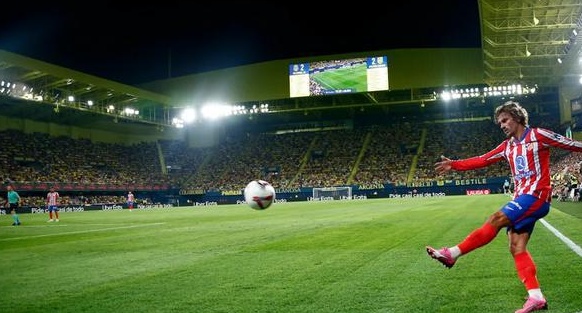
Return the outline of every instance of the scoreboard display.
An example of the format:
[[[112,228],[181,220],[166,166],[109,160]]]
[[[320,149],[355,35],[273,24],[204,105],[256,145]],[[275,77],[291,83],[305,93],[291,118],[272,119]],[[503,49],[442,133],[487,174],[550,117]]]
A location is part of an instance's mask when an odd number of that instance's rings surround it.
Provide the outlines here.
[[[292,64],[289,65],[289,72],[290,98],[325,95],[389,90],[388,69],[388,60],[387,56],[376,56],[374,57],[355,58]]]

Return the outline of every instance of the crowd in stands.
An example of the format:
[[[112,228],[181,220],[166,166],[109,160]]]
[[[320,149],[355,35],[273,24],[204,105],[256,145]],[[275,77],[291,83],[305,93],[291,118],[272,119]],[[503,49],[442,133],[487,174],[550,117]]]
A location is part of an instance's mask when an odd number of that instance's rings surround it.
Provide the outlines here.
[[[21,182],[65,182],[96,183],[120,185],[139,183],[166,184],[175,188],[209,191],[216,190],[240,191],[250,181],[258,178],[268,180],[278,189],[293,189],[303,187],[326,187],[352,184],[373,188],[388,183],[403,185],[425,181],[472,178],[509,177],[509,168],[502,163],[478,171],[452,172],[448,177],[436,177],[433,164],[443,155],[453,159],[479,155],[494,147],[504,139],[503,134],[489,119],[483,120],[450,122],[446,123],[406,121],[357,127],[350,129],[309,132],[291,132],[283,134],[241,132],[230,134],[214,147],[193,148],[181,141],[166,140],[129,145],[100,143],[87,140],[52,136],[37,133],[27,134],[12,130],[0,131],[0,145],[3,149],[0,155],[0,177],[6,180]],[[580,160],[562,153],[553,157],[568,162],[567,168],[573,172]],[[541,126],[560,131],[559,124],[546,118],[539,121]],[[86,203],[86,198],[62,198],[69,204]],[[564,163],[559,163],[555,169],[563,173]],[[95,198],[87,201],[94,203],[104,199]],[[33,203],[43,199],[27,199]]]
[[[582,154],[578,153],[568,153],[555,163],[551,167],[553,186],[553,196],[557,198],[560,201],[582,201],[581,196],[581,191],[582,187],[580,184],[582,181]]]
[[[412,165],[413,158],[420,144],[421,132],[422,129],[419,124],[410,122],[396,122],[388,127],[376,125],[369,128],[370,135],[370,140],[363,155],[354,178],[353,183],[372,187],[381,185],[387,182],[391,182],[399,185],[406,184],[408,175]]]
[[[189,188],[207,190],[240,190],[250,181],[254,179],[264,179],[269,181],[277,188],[283,187],[288,188],[292,187],[295,176],[299,172],[299,167],[307,149],[315,137],[314,133],[300,133],[276,135],[264,133],[251,135],[242,133],[232,134],[223,142],[213,149],[212,155],[206,164],[199,169],[192,179],[188,181]]]
[[[0,146],[3,150],[0,154],[0,177],[19,182],[51,182],[74,183],[97,183],[119,185],[167,182],[168,178],[162,173],[156,145],[152,143],[141,143],[132,145],[110,144],[94,142],[84,139],[75,139],[64,137],[51,137],[47,134],[35,133],[27,134],[12,130],[0,131]]]
[[[419,156],[418,169],[416,173],[415,179],[422,180],[430,180],[434,179],[434,163],[440,160],[441,155],[453,159],[460,159],[474,156],[482,154],[495,147],[504,140],[503,133],[489,120],[466,122],[465,121],[446,123],[434,123],[428,127],[423,153]],[[501,177],[509,175],[509,168],[505,162],[500,162],[489,167],[474,171],[465,171],[461,172],[457,171],[450,172],[445,179],[460,179],[490,177]]]
[[[179,187],[184,185],[188,179],[190,179],[202,165],[205,162],[207,162],[211,155],[211,149],[203,148],[190,148],[186,142],[177,140],[160,140],[159,144],[165,168],[165,173],[168,181],[173,186]]]

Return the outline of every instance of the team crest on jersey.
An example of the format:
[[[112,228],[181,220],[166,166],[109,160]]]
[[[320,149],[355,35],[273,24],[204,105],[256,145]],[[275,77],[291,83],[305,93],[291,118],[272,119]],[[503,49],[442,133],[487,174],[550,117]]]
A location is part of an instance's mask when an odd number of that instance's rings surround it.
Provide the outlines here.
[[[515,159],[514,163],[516,171],[516,175],[513,177],[517,180],[519,180],[530,177],[534,175],[535,175],[535,171],[531,170],[528,169],[527,158],[521,155],[520,155],[515,158]]]
[[[527,167],[527,162],[525,157],[520,155],[515,158],[515,169],[519,172],[520,172],[524,171]]]

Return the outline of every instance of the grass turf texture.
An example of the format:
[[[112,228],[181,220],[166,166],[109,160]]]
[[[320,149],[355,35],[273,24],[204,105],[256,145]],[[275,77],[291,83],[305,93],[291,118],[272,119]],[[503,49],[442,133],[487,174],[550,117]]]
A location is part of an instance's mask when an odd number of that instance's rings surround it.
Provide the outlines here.
[[[47,223],[47,214],[26,214],[21,216],[23,226],[13,227],[9,215],[0,218],[0,253],[3,265],[0,269],[0,312],[505,312],[512,312],[523,304],[526,292],[516,275],[503,230],[491,244],[460,259],[451,270],[426,256],[425,245],[439,246],[456,244],[509,198],[501,195],[488,196],[359,200],[347,201],[279,203],[264,211],[255,211],[244,205],[228,205],[151,210],[93,211],[61,214],[61,223]],[[582,276],[582,259],[539,222],[530,243],[530,250],[538,266],[538,275],[552,312],[581,312],[580,283]],[[582,222],[579,216],[566,211],[580,212],[582,205],[557,203],[545,220],[578,245],[582,244]]]

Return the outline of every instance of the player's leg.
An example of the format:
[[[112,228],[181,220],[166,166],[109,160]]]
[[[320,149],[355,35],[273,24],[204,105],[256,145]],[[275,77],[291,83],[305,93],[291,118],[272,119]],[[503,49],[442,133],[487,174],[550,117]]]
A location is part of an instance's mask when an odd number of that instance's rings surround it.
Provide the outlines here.
[[[537,278],[537,270],[536,265],[527,249],[527,243],[531,235],[526,231],[519,233],[512,229],[508,233],[510,245],[510,251],[514,259],[515,265],[519,279],[522,281],[528,293],[528,296],[526,301],[522,308],[516,311],[516,313],[525,313],[534,311],[547,309],[547,302],[541,291],[539,282]]]
[[[524,206],[528,213],[514,224],[508,231],[510,251],[514,259],[517,275],[524,285],[528,293],[528,298],[522,308],[516,311],[518,313],[525,313],[534,311],[547,309],[547,302],[540,288],[540,284],[537,278],[537,267],[531,255],[527,249],[527,245],[532,234],[537,221],[548,214],[550,205],[546,201],[531,197],[533,198],[520,199],[520,205]]]
[[[487,244],[494,239],[501,228],[508,226],[511,222],[505,213],[501,210],[491,215],[482,226],[474,230],[462,241],[457,245],[450,248],[446,247],[439,249],[438,250],[429,246],[426,247],[427,252],[432,258],[437,260],[448,268],[451,268],[459,257]]]
[[[10,204],[11,214],[13,220],[13,224],[11,225],[16,226],[21,224],[21,223],[19,219],[18,210],[18,204]]]
[[[50,205],[47,206],[49,213],[49,218],[48,222],[52,222],[53,220],[53,207]]]
[[[59,222],[59,209],[56,205],[55,207],[54,205],[53,210],[55,218],[55,221],[58,222]]]
[[[516,228],[529,219],[538,219],[546,215],[550,205],[543,206],[546,202],[530,195],[522,195],[517,198],[510,201],[498,211],[491,215],[483,225],[469,234],[463,241],[456,246],[449,248],[442,248],[438,250],[431,247],[426,248],[427,252],[430,256],[449,268],[453,266],[457,258],[487,244],[493,240],[501,228],[512,225]]]
[[[11,216],[11,217],[13,221],[12,225],[15,226],[17,226],[17,222],[15,210],[12,204],[10,204],[10,208],[9,208]]]

